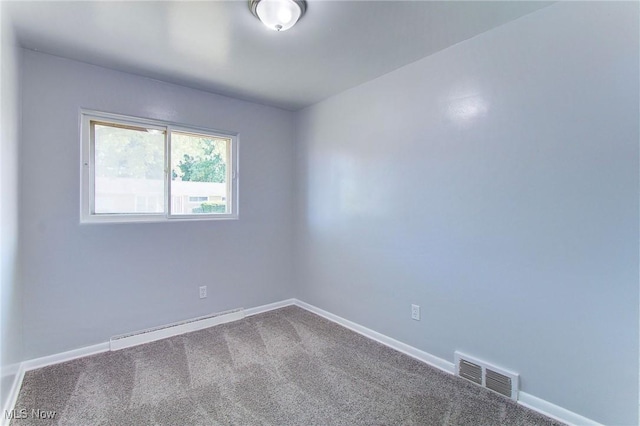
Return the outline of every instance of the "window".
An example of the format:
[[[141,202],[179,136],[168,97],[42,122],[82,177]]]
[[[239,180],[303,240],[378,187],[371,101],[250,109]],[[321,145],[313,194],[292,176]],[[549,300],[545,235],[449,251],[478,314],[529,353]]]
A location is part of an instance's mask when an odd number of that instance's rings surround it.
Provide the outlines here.
[[[177,219],[237,219],[237,136],[233,134],[187,127],[159,121],[133,118],[94,112],[82,112],[82,183],[81,218],[83,222],[113,222],[158,221]]]

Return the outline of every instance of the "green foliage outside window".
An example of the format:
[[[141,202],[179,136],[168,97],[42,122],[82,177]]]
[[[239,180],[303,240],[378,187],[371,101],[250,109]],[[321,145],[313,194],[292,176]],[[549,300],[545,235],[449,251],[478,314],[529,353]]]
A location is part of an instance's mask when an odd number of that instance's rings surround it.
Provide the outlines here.
[[[172,140],[172,147],[174,159],[172,173],[172,180],[180,177],[182,181],[203,182],[222,183],[226,182],[226,142],[221,140],[203,137],[197,137],[190,135],[174,134]],[[179,159],[178,164],[174,162]]]
[[[226,205],[217,203],[210,203],[206,202],[201,204],[201,207],[196,208],[192,209],[192,213],[226,213]]]

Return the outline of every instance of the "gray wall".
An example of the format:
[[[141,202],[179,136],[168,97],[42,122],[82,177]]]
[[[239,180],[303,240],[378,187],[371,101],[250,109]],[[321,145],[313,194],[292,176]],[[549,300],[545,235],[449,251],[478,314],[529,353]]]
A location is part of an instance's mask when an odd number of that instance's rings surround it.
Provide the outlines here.
[[[292,249],[294,116],[291,112],[228,98],[30,51],[24,51],[22,159],[21,166],[21,234],[25,306],[24,319],[24,354],[26,359],[47,355],[106,341],[114,335],[239,307],[252,307],[288,298],[292,295]],[[128,224],[79,224],[80,165],[79,108],[84,108],[163,120],[239,133],[239,220]],[[198,299],[199,285],[208,285],[208,299]]]
[[[297,298],[452,362],[455,349],[521,373],[521,390],[606,424],[638,424],[638,220],[639,60],[637,3],[568,3],[556,4],[347,91],[298,113],[298,247]],[[410,303],[422,306],[422,321],[410,320]]]
[[[0,272],[0,366],[1,373],[0,409],[5,407],[7,395],[17,371],[17,365],[22,359],[22,300],[18,262],[18,174],[18,160],[20,120],[20,50],[17,46],[11,26],[2,4],[0,4],[0,36],[1,40],[0,53],[1,72],[0,93],[1,104],[0,109]]]

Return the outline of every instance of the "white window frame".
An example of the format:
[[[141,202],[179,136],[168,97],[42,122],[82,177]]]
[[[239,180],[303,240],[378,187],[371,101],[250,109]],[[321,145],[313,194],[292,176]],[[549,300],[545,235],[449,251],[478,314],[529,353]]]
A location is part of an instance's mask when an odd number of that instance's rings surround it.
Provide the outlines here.
[[[81,157],[81,200],[80,213],[81,223],[110,223],[163,222],[205,220],[234,220],[239,218],[238,205],[238,152],[239,138],[237,133],[222,131],[158,120],[127,116],[90,110],[80,110]],[[92,121],[124,125],[133,127],[163,131],[165,135],[164,158],[164,213],[132,213],[98,214],[94,213],[95,172],[94,155],[94,141],[91,124]],[[181,215],[171,214],[171,132],[209,136],[230,140],[230,147],[227,151],[227,204],[229,208],[229,213],[220,213]]]

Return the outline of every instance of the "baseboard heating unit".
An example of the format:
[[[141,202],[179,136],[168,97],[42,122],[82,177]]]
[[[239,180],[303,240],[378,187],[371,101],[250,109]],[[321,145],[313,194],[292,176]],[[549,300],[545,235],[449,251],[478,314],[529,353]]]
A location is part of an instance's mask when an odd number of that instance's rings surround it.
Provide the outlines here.
[[[110,350],[114,351],[174,336],[181,334],[195,331],[221,324],[242,319],[246,316],[243,308],[219,313],[196,318],[158,327],[112,337],[110,340]]]

